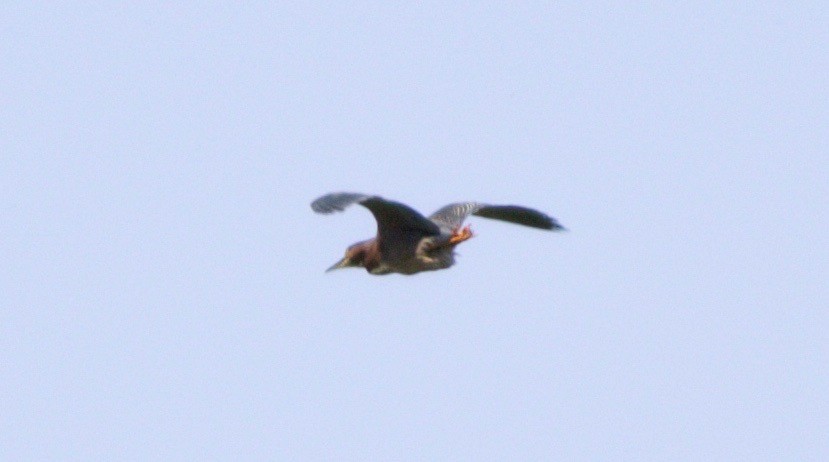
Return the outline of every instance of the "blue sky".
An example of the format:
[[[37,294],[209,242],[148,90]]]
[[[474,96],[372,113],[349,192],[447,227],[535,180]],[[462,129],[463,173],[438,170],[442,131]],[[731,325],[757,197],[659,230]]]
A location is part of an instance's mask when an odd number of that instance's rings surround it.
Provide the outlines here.
[[[825,460],[829,455],[829,333],[829,241],[829,91],[829,14],[821,2],[740,4],[468,3],[395,6],[377,3],[174,6],[166,3],[20,4],[8,5],[1,18],[0,205],[2,308],[0,312],[0,459],[21,460]],[[448,271],[377,278],[357,269],[324,274],[349,244],[374,234],[373,218],[359,207],[336,216],[314,215],[307,204],[322,193],[341,190],[380,194],[428,213],[449,202],[463,200],[530,205],[558,218],[571,231],[555,234],[472,217],[476,237],[460,246],[458,264]]]

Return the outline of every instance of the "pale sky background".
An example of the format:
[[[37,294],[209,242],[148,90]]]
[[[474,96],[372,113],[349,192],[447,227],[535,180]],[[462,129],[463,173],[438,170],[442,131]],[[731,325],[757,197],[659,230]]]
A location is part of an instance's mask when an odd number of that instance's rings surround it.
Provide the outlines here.
[[[672,3],[437,2],[403,6],[373,3],[174,6],[169,3],[11,2],[0,12],[0,259],[0,459],[7,461],[287,460],[491,461],[524,460],[829,460],[829,12],[825,2]],[[340,190],[380,194],[428,213],[451,201],[468,200],[535,206],[560,220],[571,231],[555,234],[472,217],[476,238],[461,245],[458,265],[445,272],[374,277],[359,269],[324,274],[350,244],[374,234],[374,221],[360,206],[333,217],[312,214],[308,203],[323,193]]]

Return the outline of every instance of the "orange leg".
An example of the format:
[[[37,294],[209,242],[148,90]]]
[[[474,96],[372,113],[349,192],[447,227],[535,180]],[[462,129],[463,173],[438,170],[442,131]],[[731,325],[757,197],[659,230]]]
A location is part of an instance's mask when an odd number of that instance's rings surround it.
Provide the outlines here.
[[[455,230],[449,240],[449,244],[454,245],[469,239],[473,237],[473,233],[469,225],[465,227],[460,229]]]

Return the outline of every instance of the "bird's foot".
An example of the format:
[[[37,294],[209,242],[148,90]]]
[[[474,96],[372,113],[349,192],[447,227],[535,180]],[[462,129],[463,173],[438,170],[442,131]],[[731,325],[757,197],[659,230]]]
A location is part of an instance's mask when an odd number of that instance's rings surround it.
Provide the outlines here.
[[[461,228],[455,230],[449,240],[450,244],[454,245],[469,239],[474,235],[469,224],[465,227]]]

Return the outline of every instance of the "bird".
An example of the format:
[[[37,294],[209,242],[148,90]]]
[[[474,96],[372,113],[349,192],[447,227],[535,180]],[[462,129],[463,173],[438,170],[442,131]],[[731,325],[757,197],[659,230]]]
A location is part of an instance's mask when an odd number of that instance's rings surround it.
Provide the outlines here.
[[[324,194],[312,202],[311,207],[314,212],[324,214],[344,211],[349,205],[358,204],[368,209],[373,215],[377,223],[377,235],[373,238],[358,242],[348,247],[343,258],[326,270],[326,272],[349,267],[363,268],[372,275],[385,275],[393,273],[412,275],[420,272],[447,269],[455,263],[455,246],[473,237],[473,233],[469,225],[462,227],[464,220],[470,215],[505,221],[539,229],[554,231],[566,230],[555,219],[537,210],[517,205],[492,205],[476,202],[464,202],[452,203],[440,208],[427,218],[406,204],[385,199],[376,195],[346,192]]]

